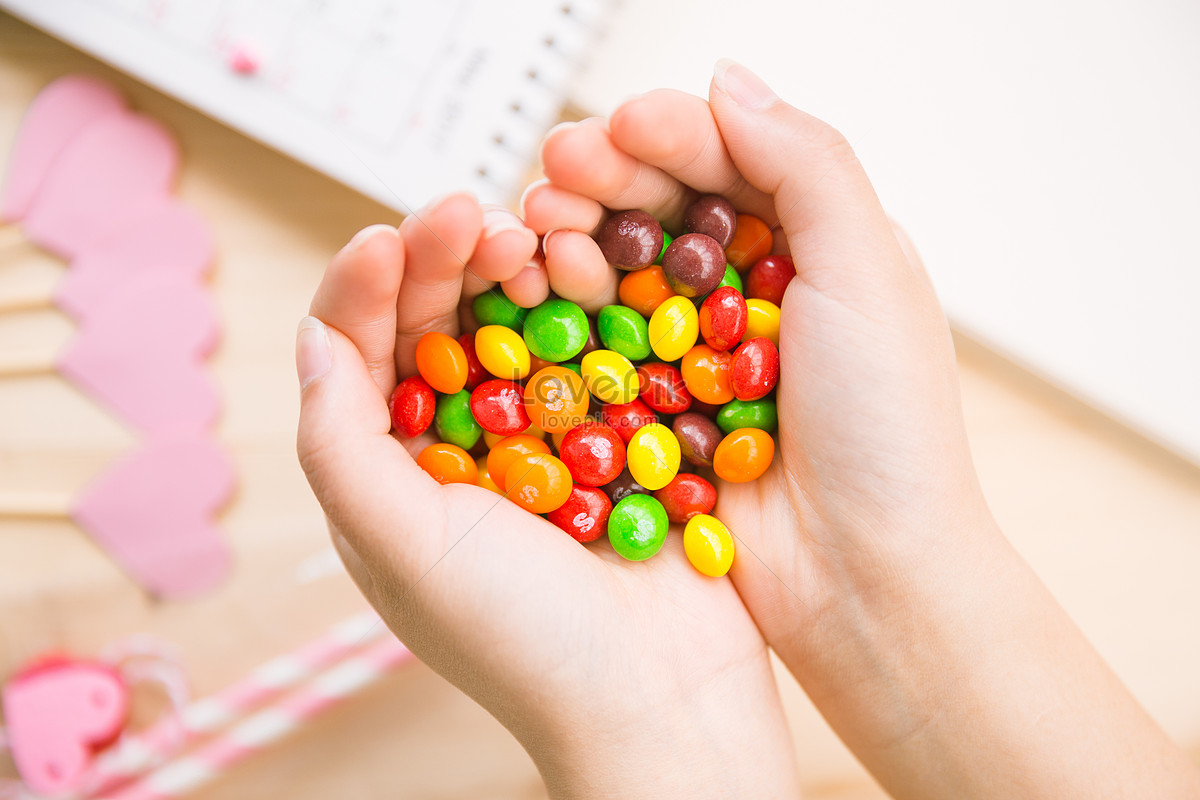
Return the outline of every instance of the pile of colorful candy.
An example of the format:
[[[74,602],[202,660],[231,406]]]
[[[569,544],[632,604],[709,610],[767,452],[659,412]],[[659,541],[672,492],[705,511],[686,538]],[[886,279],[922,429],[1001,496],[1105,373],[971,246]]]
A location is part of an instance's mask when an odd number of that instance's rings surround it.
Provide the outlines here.
[[[472,306],[479,328],[456,339],[438,332],[427,333],[415,348],[418,374],[401,381],[390,402],[394,429],[402,437],[418,437],[433,425],[440,440],[420,452],[417,464],[441,483],[474,483],[489,489],[557,525],[582,543],[607,534],[615,551],[629,560],[646,560],[661,549],[670,523],[685,524],[684,547],[690,562],[705,575],[724,576],[733,561],[734,545],[728,529],[711,514],[718,496],[711,475],[727,482],[750,482],[765,473],[773,458],[777,416],[773,393],[779,377],[779,303],[795,270],[789,257],[771,254],[771,229],[756,217],[737,213],[727,199],[713,195],[698,198],[685,213],[685,233],[673,239],[650,214],[633,209],[612,215],[596,238],[608,263],[627,272],[619,286],[620,305],[605,306],[593,320],[577,304],[554,297],[529,310],[517,306],[497,290],[479,296]]]

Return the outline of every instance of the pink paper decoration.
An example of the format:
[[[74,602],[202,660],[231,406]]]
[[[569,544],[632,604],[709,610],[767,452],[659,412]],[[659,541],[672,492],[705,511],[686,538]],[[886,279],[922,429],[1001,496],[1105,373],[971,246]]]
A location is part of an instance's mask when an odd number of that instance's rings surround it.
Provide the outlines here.
[[[217,318],[209,295],[197,281],[169,273],[148,272],[114,288],[104,303],[91,310],[57,366],[61,374],[138,429],[154,435],[204,434],[211,428],[219,411],[215,387],[204,369],[203,360],[215,346],[218,336]]]
[[[213,240],[207,225],[197,214],[170,197],[162,199],[156,198],[140,209],[131,213],[126,223],[76,257],[55,292],[55,304],[76,319],[82,320],[103,305],[117,287],[148,272],[169,273],[194,282],[206,272],[213,260]]]
[[[72,517],[144,588],[164,598],[186,598],[209,591],[227,575],[230,556],[213,519],[234,493],[234,475],[228,457],[213,442],[198,438],[153,442],[113,465],[86,489],[77,501]]]
[[[178,170],[179,154],[175,141],[163,127],[146,116],[132,113],[117,113],[104,116],[85,126],[62,150],[46,172],[23,219],[23,231],[33,242],[67,259],[77,255],[121,225],[132,209],[141,208],[153,197],[167,197]]]
[[[27,111],[17,135],[0,204],[0,221],[16,221],[24,217],[45,175],[55,160],[83,128],[95,120],[125,110],[125,104],[119,93],[107,83],[87,75],[69,75],[54,81],[39,93]]]
[[[21,777],[33,792],[50,795],[59,794],[74,787],[92,760],[94,751],[116,739],[124,725],[128,712],[128,692],[119,675],[109,666],[93,662],[63,660],[47,661],[16,676],[5,685],[0,696],[11,754]]]

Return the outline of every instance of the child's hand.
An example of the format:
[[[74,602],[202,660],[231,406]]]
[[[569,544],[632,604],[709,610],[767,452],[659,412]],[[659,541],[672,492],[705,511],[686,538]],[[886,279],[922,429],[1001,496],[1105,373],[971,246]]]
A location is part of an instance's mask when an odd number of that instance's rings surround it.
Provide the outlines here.
[[[678,232],[684,209],[699,193],[718,193],[777,228],[776,250],[790,253],[798,269],[782,304],[778,453],[770,471],[754,484],[720,485],[717,513],[738,540],[731,577],[757,624],[841,736],[890,791],[902,797],[1178,796],[1195,789],[1195,773],[1124,690],[1002,537],[986,507],[970,458],[962,417],[951,337],[928,278],[908,240],[889,221],[850,146],[833,128],[779,101],[762,82],[738,65],[719,65],[708,101],[673,91],[657,91],[625,103],[607,123],[595,118],[554,130],[542,148],[547,182],[529,189],[523,201],[527,224],[544,237],[549,288],[591,310],[615,301],[617,278],[589,237],[611,209],[644,208]]]
[[[366,230],[333,259],[314,300],[310,317],[300,328],[297,361],[303,387],[298,449],[306,473],[329,518],[335,544],[364,593],[399,637],[424,661],[480,702],[512,731],[535,759],[554,794],[590,796],[796,796],[796,780],[791,745],[763,640],[730,582],[702,577],[686,561],[678,532],[652,562],[626,563],[603,541],[589,550],[558,528],[477,486],[439,485],[415,464],[412,455],[432,439],[428,435],[405,445],[391,436],[387,398],[399,377],[415,374],[413,351],[419,336],[433,329],[457,335],[462,304],[499,280],[537,294],[539,267],[525,269],[537,245],[536,237],[507,211],[483,211],[469,195],[452,195],[406,219],[397,232],[382,225]]]

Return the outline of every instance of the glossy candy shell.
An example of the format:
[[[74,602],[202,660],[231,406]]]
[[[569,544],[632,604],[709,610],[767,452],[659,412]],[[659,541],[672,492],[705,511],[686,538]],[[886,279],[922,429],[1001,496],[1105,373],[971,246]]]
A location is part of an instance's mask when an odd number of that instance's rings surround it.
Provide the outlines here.
[[[679,414],[687,411],[692,402],[692,396],[687,390],[683,377],[678,368],[666,363],[648,363],[637,367],[640,399],[653,410],[665,414]]]
[[[701,514],[691,518],[686,525],[683,536],[684,550],[690,562],[701,573],[711,577],[722,577],[729,571],[734,557],[735,549],[734,541],[726,526],[713,516],[706,514]]]
[[[450,443],[435,443],[424,448],[417,458],[417,464],[441,484],[456,483],[476,484],[478,476],[478,470],[475,462],[464,449]]]
[[[524,405],[522,386],[513,381],[494,379],[481,384],[471,393],[470,408],[475,421],[486,431],[503,436],[509,436],[521,433],[530,426],[530,420]]]
[[[453,394],[462,390],[466,384],[468,369],[468,363],[462,345],[453,338],[443,333],[432,331],[423,335],[416,345],[415,356],[418,372],[434,390],[444,394]]]
[[[589,326],[588,317],[578,305],[569,301],[555,298],[547,300],[530,310],[526,318],[523,336],[530,353],[546,361],[555,362],[567,361],[579,354],[587,342]]]
[[[727,435],[718,446],[715,454],[713,467],[718,477],[731,483],[741,483],[755,480],[767,470],[774,456],[775,445],[771,435],[759,429],[746,428],[736,430]]]
[[[681,457],[680,446],[671,429],[660,423],[653,423],[639,429],[632,438],[627,448],[627,461],[631,475],[638,483],[652,491],[663,488],[678,473]]]
[[[647,321],[635,310],[624,306],[610,305],[602,308],[596,322],[600,339],[604,347],[619,354],[632,361],[639,361],[648,357],[651,351]]]
[[[737,399],[747,401],[756,400],[766,396],[776,387],[780,372],[780,359],[777,347],[771,340],[764,337],[757,337],[745,341],[734,351],[730,366],[730,385]]]
[[[403,437],[412,438],[425,432],[433,422],[436,406],[436,397],[433,390],[418,374],[401,381],[393,392],[389,405],[393,428]]]
[[[636,371],[631,362],[623,356],[610,350],[597,350],[583,357],[581,365],[582,375],[590,393],[603,403],[612,404],[628,403],[637,397],[639,385]]]
[[[694,346],[699,334],[698,316],[694,305],[687,297],[675,296],[664,302],[656,309],[651,317],[648,328],[652,348],[655,355],[663,361],[669,362],[678,360]]]
[[[438,399],[435,415],[435,428],[440,439],[469,451],[476,443],[482,434],[482,427],[476,422],[471,411],[471,393],[463,390],[453,394],[445,395]]]
[[[589,409],[590,397],[583,379],[579,374],[564,366],[551,366],[538,371],[526,383],[524,394],[527,412],[533,424],[547,433],[564,433],[582,422]]]
[[[489,325],[481,328],[475,333],[474,340],[475,352],[482,365],[495,377],[507,380],[519,380],[528,376],[531,368],[530,353],[521,335],[510,328],[498,325]]]
[[[593,487],[576,485],[562,506],[547,514],[547,519],[570,535],[577,541],[583,543],[594,541],[607,533],[607,524],[612,508],[611,502],[603,490]]]
[[[565,433],[559,445],[559,457],[567,466],[576,482],[588,486],[597,487],[609,483],[618,477],[626,465],[626,445],[616,431],[603,423],[590,420]]]
[[[560,507],[568,498],[573,484],[569,470],[561,460],[549,454],[531,454],[517,457],[506,471],[504,483],[507,497],[522,508],[537,514],[548,513]]]
[[[680,369],[688,389],[696,400],[706,403],[719,405],[731,401],[735,396],[729,381],[729,369],[732,358],[730,353],[714,349],[706,344],[699,344],[694,347],[682,358]]]
[[[707,344],[717,350],[729,350],[736,346],[745,334],[748,314],[746,302],[741,293],[731,287],[720,287],[709,295],[700,306],[698,316],[700,332]]]
[[[750,401],[743,401],[735,399],[724,406],[718,413],[716,423],[726,435],[740,428],[756,428],[771,433],[775,431],[778,425],[776,403],[767,399],[758,399]]]
[[[615,504],[610,514],[607,527],[610,542],[617,553],[627,560],[636,561],[646,560],[659,552],[665,541],[669,525],[667,515],[661,504],[651,496],[643,494],[631,494]]]

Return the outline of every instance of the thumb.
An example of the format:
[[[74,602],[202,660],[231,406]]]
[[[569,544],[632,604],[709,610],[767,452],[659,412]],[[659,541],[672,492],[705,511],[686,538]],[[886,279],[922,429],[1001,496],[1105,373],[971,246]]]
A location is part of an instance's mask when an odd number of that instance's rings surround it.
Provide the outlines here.
[[[410,564],[414,570],[437,547],[442,526],[435,515],[440,505],[441,487],[417,465],[403,445],[390,435],[390,412],[359,351],[345,335],[310,316],[301,321],[297,335],[296,367],[301,385],[301,403],[296,450],[303,470],[332,527],[365,559],[395,564],[403,573]]]
[[[844,285],[852,270],[869,271],[876,280],[882,267],[905,263],[887,217],[866,174],[846,139],[834,127],[781,101],[765,83],[745,67],[725,58],[716,64],[710,91],[710,106],[730,156],[745,179],[756,188],[774,197],[776,212],[798,269],[814,287]]]

